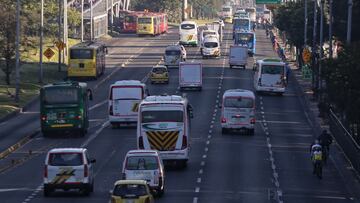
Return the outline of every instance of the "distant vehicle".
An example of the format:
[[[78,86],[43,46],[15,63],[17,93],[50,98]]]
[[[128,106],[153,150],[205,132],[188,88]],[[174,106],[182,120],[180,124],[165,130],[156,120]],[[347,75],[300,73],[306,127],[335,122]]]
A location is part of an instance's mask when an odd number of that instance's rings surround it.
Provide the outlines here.
[[[56,148],[49,151],[46,156],[45,161],[44,171],[43,186],[44,196],[48,196],[57,189],[62,189],[66,191],[70,189],[78,189],[82,192],[88,195],[94,190],[94,177],[93,164],[97,161],[90,158],[87,149],[83,148]]]
[[[136,12],[129,12],[125,14],[124,15],[124,21],[122,25],[121,32],[130,33],[136,33],[137,27],[137,19],[138,13]]]
[[[233,22],[233,17],[231,16],[228,16],[224,17],[224,22],[230,24],[234,23]]]
[[[200,36],[200,40],[201,44],[200,49],[202,51],[204,40],[206,36],[211,35],[212,35],[218,38],[219,40],[219,35],[217,31],[209,29],[207,30],[202,30]]]
[[[253,92],[248,90],[238,89],[233,89],[229,90],[226,90],[223,95],[222,99],[221,112],[221,125],[223,134],[228,132],[228,130],[238,130],[245,129],[249,134],[253,135],[255,126],[255,96]]]
[[[193,21],[184,21],[180,24],[179,29],[180,39],[179,44],[181,45],[185,45],[198,46],[198,25]]]
[[[155,192],[159,196],[163,196],[165,189],[165,174],[164,166],[159,154],[156,150],[130,150],[126,155],[123,163],[122,174],[124,180],[146,180],[151,190]]]
[[[254,79],[254,86],[256,91],[259,92],[270,92],[277,93],[281,95],[285,92],[286,86],[286,64],[279,59],[265,58],[267,59],[258,60],[254,65],[255,72]]]
[[[148,91],[145,84],[139,81],[135,80],[122,80],[116,82],[110,86],[109,99],[108,104],[109,120],[113,128],[119,127],[121,125],[127,125],[136,124],[138,119],[138,110],[139,104],[141,100],[148,96]]]
[[[250,31],[251,29],[251,23],[249,18],[236,18],[234,19],[233,28],[233,37],[235,33],[235,32],[242,31]]]
[[[249,15],[249,17],[252,23],[255,23],[257,18],[256,13],[256,9],[253,7],[248,7],[247,9],[246,7],[246,11]]]
[[[185,48],[181,45],[171,45],[167,47],[166,46],[164,57],[164,65],[169,68],[170,67],[178,67],[180,62],[182,62],[186,60],[186,52]]]
[[[218,36],[214,35],[208,35],[204,38],[201,49],[201,53],[203,57],[203,58],[212,57],[219,57],[221,54],[220,48],[220,44]]]
[[[233,68],[235,66],[241,66],[245,69],[247,64],[248,54],[248,49],[246,46],[232,45],[230,47],[230,53],[229,62],[230,68]]]
[[[256,35],[254,32],[248,31],[236,31],[234,35],[235,35],[234,39],[235,37],[234,44],[237,45],[244,45],[248,47],[248,53],[252,58],[256,52]]]
[[[157,83],[164,83],[168,84],[169,82],[169,73],[167,67],[163,65],[158,65],[153,67],[150,73],[150,79],[152,84]]]
[[[231,17],[233,13],[232,8],[232,6],[228,5],[223,5],[222,8],[221,17],[225,19],[227,17]]]
[[[69,57],[67,73],[67,78],[92,78],[96,79],[100,76],[104,74],[105,70],[105,56],[107,52],[107,49],[104,44],[96,42],[83,42],[85,43],[80,43],[71,47],[69,51]]]
[[[263,13],[265,13],[263,15],[263,19],[264,19],[268,20],[270,24],[272,24],[272,20],[271,11],[267,9],[265,9]]]
[[[88,89],[86,83],[68,81],[66,82],[59,82],[43,86],[40,90],[40,108],[41,130],[44,137],[49,136],[53,133],[61,133],[72,132],[79,133],[82,137],[86,134],[89,127],[89,100],[92,100],[92,93],[90,89]]]
[[[169,96],[148,96],[140,104],[137,134],[137,143],[138,149],[147,149],[145,150],[153,149],[158,151],[163,161],[175,161],[185,167],[189,158],[190,145],[190,119],[193,117],[192,108],[187,99],[176,95]]]
[[[191,62],[181,62],[179,68],[179,84],[180,90],[182,90],[186,88],[194,88],[200,90],[202,89],[202,65],[201,63]]]
[[[146,35],[150,35],[154,36],[163,33],[167,32],[168,26],[167,15],[163,13],[157,13],[145,12],[140,15],[138,15],[137,20],[137,31],[136,33],[140,36]]]
[[[119,180],[114,184],[114,188],[110,191],[111,197],[111,203],[131,203],[154,203],[154,198],[146,181],[144,180]]]

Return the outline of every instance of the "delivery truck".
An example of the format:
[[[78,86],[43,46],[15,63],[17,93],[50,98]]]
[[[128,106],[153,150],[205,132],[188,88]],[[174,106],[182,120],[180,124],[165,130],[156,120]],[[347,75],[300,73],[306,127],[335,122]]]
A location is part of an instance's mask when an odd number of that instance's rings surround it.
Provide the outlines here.
[[[179,68],[179,84],[180,90],[187,89],[194,89],[201,90],[202,88],[202,63],[196,62],[181,62]]]

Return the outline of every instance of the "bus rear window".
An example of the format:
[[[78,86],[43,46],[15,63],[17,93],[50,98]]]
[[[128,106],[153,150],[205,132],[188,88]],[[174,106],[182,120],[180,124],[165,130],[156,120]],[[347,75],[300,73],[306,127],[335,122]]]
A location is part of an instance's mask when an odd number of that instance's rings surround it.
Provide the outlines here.
[[[83,165],[83,161],[82,154],[80,153],[51,153],[49,156],[48,164],[52,166],[76,166]]]
[[[43,100],[45,104],[77,104],[79,100],[78,90],[75,88],[48,88],[50,89],[45,89],[44,94]]]
[[[175,110],[170,110],[166,111],[144,111],[141,113],[142,123],[162,122],[183,122],[183,111]]]
[[[126,165],[126,170],[154,170],[158,169],[158,162],[156,157],[154,156],[131,156],[127,158]]]
[[[180,29],[189,30],[195,29],[195,25],[193,24],[182,24],[181,27],[182,28]]]
[[[264,74],[276,74],[276,75],[280,74],[284,74],[284,66],[268,65],[264,65],[260,68],[262,69],[261,73]]]
[[[71,49],[70,52],[70,58],[73,59],[92,59],[93,57],[93,50],[89,49]]]
[[[235,21],[235,26],[248,26],[250,22],[249,21],[248,19],[238,19],[236,20]]]
[[[254,106],[254,100],[250,98],[238,97],[227,97],[229,98],[225,98],[224,103],[224,107],[237,108],[253,108]]]
[[[150,18],[138,18],[138,24],[151,24],[152,23],[152,19]]]

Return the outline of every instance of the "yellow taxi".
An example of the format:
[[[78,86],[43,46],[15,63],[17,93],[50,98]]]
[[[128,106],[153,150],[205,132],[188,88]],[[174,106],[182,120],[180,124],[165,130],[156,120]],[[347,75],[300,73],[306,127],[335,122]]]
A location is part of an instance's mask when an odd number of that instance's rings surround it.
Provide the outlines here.
[[[118,180],[114,185],[114,189],[110,192],[111,194],[111,203],[154,203],[154,197],[153,197],[149,188],[146,181],[144,180]]]
[[[150,79],[152,84],[157,83],[169,83],[169,74],[168,70],[166,66],[160,65],[162,66],[154,66],[151,71],[150,74]]]

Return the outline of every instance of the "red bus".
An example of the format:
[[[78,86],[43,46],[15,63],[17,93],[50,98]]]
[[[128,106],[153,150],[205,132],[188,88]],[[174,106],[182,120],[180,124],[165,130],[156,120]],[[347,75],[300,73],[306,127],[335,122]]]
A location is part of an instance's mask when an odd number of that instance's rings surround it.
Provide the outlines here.
[[[137,19],[138,13],[136,12],[130,12],[126,14],[125,14],[123,23],[122,28],[122,32],[131,33],[136,33],[137,25]]]
[[[160,33],[164,33],[168,32],[168,26],[167,15],[164,13],[159,13],[158,16],[159,14],[160,22]]]

